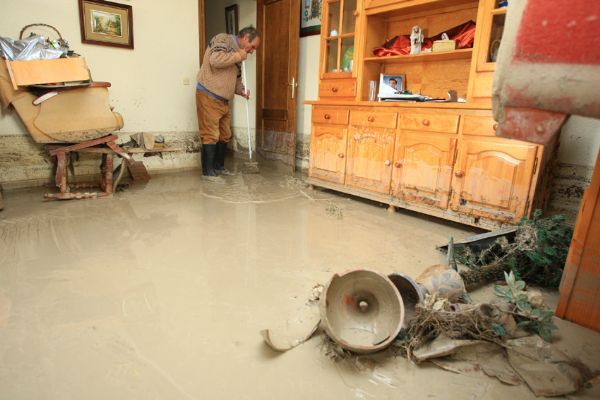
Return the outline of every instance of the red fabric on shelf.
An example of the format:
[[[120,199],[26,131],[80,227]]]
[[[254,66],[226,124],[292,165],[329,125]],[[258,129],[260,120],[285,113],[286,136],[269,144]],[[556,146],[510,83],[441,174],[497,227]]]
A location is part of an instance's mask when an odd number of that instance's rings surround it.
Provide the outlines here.
[[[383,46],[373,49],[373,55],[381,57],[399,55],[406,55],[410,53],[411,44],[409,35],[399,35],[386,42]],[[457,49],[468,48],[473,46],[475,30],[476,25],[472,20],[446,31],[445,31],[451,40],[456,40],[457,44]],[[425,39],[421,47],[421,51],[430,49],[433,45],[433,41],[442,39],[442,32],[433,37]]]

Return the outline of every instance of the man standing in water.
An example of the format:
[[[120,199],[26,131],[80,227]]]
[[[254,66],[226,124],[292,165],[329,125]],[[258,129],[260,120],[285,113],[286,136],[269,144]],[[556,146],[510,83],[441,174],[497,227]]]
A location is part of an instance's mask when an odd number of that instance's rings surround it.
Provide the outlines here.
[[[231,128],[231,102],[235,94],[242,96],[248,100],[250,95],[247,89],[243,86],[241,76],[241,63],[246,59],[248,54],[252,54],[260,44],[259,32],[251,26],[241,29],[237,35],[219,34],[211,39],[204,56],[197,78],[196,105],[200,136],[202,144],[202,168],[204,176],[216,176],[220,173],[227,174],[224,164],[225,152],[232,135]]]

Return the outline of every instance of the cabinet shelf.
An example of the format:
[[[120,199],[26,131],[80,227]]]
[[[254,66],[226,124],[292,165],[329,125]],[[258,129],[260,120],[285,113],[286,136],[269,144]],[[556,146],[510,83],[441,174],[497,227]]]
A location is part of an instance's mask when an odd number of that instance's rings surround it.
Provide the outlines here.
[[[465,49],[461,49],[445,52],[427,53],[423,53],[412,55],[411,54],[394,56],[374,57],[365,57],[364,62],[387,63],[417,62],[426,61],[438,61],[442,60],[465,59],[471,58],[473,51],[472,47]]]
[[[329,41],[333,40],[337,40],[341,38],[341,39],[352,38],[354,37],[354,33],[348,33],[339,35],[335,36],[331,36],[325,38]]]

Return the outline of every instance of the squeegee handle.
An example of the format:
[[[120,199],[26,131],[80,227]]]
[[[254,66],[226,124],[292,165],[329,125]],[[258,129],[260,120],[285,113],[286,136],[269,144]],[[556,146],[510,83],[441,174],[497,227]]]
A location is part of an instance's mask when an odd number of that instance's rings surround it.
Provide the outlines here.
[[[250,124],[249,103],[249,99],[246,99],[245,106],[246,110],[247,132],[249,158],[252,159],[252,147],[250,135]],[[244,90],[247,94],[247,83],[246,74],[245,61],[243,61],[242,64],[242,81],[244,88]]]

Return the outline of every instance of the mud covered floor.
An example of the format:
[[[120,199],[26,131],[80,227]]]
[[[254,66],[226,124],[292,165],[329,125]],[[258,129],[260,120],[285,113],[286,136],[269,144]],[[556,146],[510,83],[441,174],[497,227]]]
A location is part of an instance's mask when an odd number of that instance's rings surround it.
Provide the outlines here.
[[[434,248],[452,235],[458,238],[474,233],[468,228],[402,211],[391,215],[382,206],[304,187],[299,180],[263,171],[261,175],[237,175],[215,182],[203,181],[197,171],[156,177],[143,188],[133,188],[110,199],[63,202],[42,202],[43,189],[5,192],[5,210],[0,213],[0,398],[5,399],[394,399],[408,398],[518,399],[535,398],[525,386],[509,387],[492,378],[463,376],[444,371],[426,363],[418,367],[403,359],[382,355],[334,363],[324,353],[320,336],[284,354],[275,354],[264,345],[258,331],[281,323],[307,300],[315,283],[325,283],[333,273],[364,266],[384,272],[400,271],[412,276],[444,259]],[[600,369],[600,335],[560,320],[558,346],[596,370]],[[555,305],[556,293],[547,295]]]

